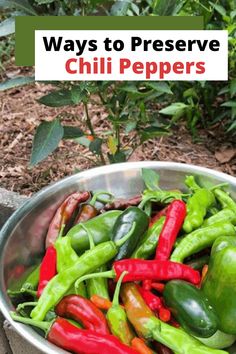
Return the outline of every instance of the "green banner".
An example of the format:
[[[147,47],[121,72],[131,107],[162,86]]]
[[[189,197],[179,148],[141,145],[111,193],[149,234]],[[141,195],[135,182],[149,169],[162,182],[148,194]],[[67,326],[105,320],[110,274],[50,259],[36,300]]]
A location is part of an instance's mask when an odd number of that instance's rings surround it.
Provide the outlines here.
[[[151,17],[147,16],[133,17],[121,16],[117,17],[107,16],[88,16],[84,17],[78,16],[20,16],[16,18],[16,44],[15,51],[16,65],[21,66],[33,66],[35,62],[34,54],[35,30],[202,30],[204,27],[203,17],[185,16],[155,16]]]

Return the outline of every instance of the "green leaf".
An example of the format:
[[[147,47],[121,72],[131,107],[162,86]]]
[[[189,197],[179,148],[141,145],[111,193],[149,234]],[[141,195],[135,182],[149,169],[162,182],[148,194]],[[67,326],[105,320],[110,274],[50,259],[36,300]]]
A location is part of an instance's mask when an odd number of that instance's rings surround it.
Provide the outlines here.
[[[159,182],[160,176],[153,170],[145,168],[143,168],[141,173],[142,177],[143,180],[147,189],[151,190],[155,190],[160,189],[159,186]]]
[[[144,129],[139,133],[141,138],[141,141],[142,143],[147,140],[158,137],[169,135],[169,131],[167,129],[159,127],[158,127],[151,126]]]
[[[214,9],[220,14],[224,17],[225,16],[227,15],[226,9],[222,6],[218,4],[216,4],[210,1],[211,2],[209,2]]]
[[[181,102],[175,102],[177,103],[172,103],[172,104],[160,110],[159,113],[166,115],[175,115],[181,113],[179,112],[184,112],[185,109],[189,106]]]
[[[236,107],[236,101],[229,101],[225,102],[222,104],[221,105],[221,106],[226,107]]]
[[[186,0],[179,1],[173,0],[156,0],[154,1],[153,10],[154,14],[156,14],[160,16],[172,16],[177,14],[182,8],[186,2]]]
[[[125,133],[127,134],[136,129],[137,125],[137,122],[133,121],[130,121],[126,124],[125,129]]]
[[[235,130],[236,132],[236,120],[234,121],[233,122],[229,127],[227,130],[227,132],[231,132]]]
[[[117,145],[118,143],[117,138],[113,137],[114,136],[109,136],[108,138],[107,145],[111,154],[114,155],[116,153],[117,149]]]
[[[231,81],[230,84],[230,89],[231,99],[236,93],[236,79],[235,79]]]
[[[78,138],[73,139],[75,140],[74,141],[81,145],[86,147],[89,148],[91,142],[86,136],[82,136]]]
[[[82,136],[84,136],[84,134],[82,130],[80,128],[72,126],[63,126],[64,130],[63,140],[64,139],[73,139],[78,138]]]
[[[27,84],[35,82],[35,80],[34,76],[29,76],[25,77],[17,77],[13,79],[8,80],[2,83],[0,83],[0,91],[3,91],[17,87],[27,85]]]
[[[35,0],[35,1],[38,5],[47,4],[53,3],[55,0]]]
[[[128,0],[123,0],[121,1],[116,1],[114,5],[112,5],[110,13],[111,13],[111,16],[124,16],[126,15],[128,10],[130,6],[130,1]]]
[[[67,90],[58,90],[60,91],[55,91],[38,99],[38,103],[39,102],[47,106],[54,107],[59,107],[68,105],[72,105],[73,103],[71,95],[71,91]]]
[[[122,151],[118,151],[120,152],[117,152],[113,155],[108,153],[107,155],[110,162],[110,163],[114,164],[112,163],[119,163],[126,162],[126,154]]]
[[[172,94],[174,93],[171,90],[169,85],[165,82],[149,82],[148,81],[147,86],[150,87],[156,91],[163,93]]]
[[[229,92],[229,87],[227,86],[223,87],[218,93],[218,95],[221,95]]]
[[[15,32],[15,19],[14,17],[10,17],[0,23],[0,37],[7,36]]]
[[[90,141],[89,148],[89,149],[92,153],[97,154],[97,155],[101,153],[101,148],[103,141],[102,139],[98,138],[96,138],[96,139],[91,142]]]
[[[32,167],[44,159],[50,154],[57,148],[60,141],[63,137],[64,131],[59,119],[56,119],[50,122],[43,122],[39,125],[37,129],[34,137],[31,157],[30,164]]]
[[[0,3],[0,8],[13,8],[22,10],[28,14],[31,15],[37,15],[37,14],[33,8],[27,0],[1,0]]]

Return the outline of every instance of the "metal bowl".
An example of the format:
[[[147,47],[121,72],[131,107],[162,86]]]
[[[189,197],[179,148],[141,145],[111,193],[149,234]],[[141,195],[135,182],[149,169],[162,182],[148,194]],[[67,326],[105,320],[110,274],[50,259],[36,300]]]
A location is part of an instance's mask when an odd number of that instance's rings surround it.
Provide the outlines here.
[[[143,188],[143,184],[140,172],[143,167],[154,169],[160,174],[160,186],[165,189],[172,189],[174,188],[185,189],[184,182],[185,176],[191,174],[196,175],[201,185],[206,186],[223,182],[228,182],[230,186],[230,191],[236,199],[236,178],[227,175],[219,172],[201,167],[191,165],[168,162],[138,162],[136,163],[126,163],[96,168],[73,175],[58,182],[42,190],[34,196],[12,215],[3,228],[0,235],[0,309],[4,315],[15,329],[28,341],[45,353],[51,354],[68,353],[51,344],[44,339],[35,331],[27,326],[16,323],[11,318],[9,314],[13,307],[6,291],[8,287],[14,287],[34,263],[43,254],[45,234],[50,221],[56,209],[65,197],[76,190],[107,190],[112,192],[118,197],[127,197],[135,195],[141,192]]]

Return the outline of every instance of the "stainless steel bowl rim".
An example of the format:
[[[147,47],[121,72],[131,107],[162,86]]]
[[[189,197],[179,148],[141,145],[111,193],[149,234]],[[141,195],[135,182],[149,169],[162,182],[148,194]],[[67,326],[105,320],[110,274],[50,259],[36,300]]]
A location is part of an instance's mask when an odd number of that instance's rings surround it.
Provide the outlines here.
[[[171,162],[142,161],[140,162],[130,162],[93,168],[94,169],[87,170],[65,178],[43,189],[37,193],[27,201],[16,211],[13,214],[4,225],[0,232],[0,246],[4,243],[13,230],[15,226],[21,218],[45,198],[45,196],[61,189],[65,185],[74,180],[84,179],[88,178],[95,177],[101,174],[136,169],[147,168],[170,169],[174,171],[187,171],[188,174],[202,174],[222,180],[236,186],[236,178],[221,172],[203,167],[194,165]],[[69,353],[48,343],[48,342],[38,335],[36,336],[30,332],[27,326],[19,324],[12,320],[9,312],[10,310],[5,301],[3,293],[1,289],[2,285],[0,283],[0,310],[4,316],[16,330],[23,337],[37,348],[45,353],[51,354],[62,353]],[[2,248],[0,248],[0,260],[2,255]],[[2,275],[0,281],[3,282]]]

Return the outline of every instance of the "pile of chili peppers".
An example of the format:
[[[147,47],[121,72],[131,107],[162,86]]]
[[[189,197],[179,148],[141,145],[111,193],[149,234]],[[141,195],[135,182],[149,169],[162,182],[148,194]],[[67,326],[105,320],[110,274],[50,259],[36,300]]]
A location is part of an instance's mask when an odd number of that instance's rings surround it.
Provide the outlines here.
[[[225,189],[225,184],[206,188],[199,186],[193,176],[186,176],[186,191],[172,190],[163,190],[158,186],[150,186],[154,171],[145,170],[143,177],[146,188],[141,195],[128,199],[115,199],[113,195],[107,191],[91,192],[76,192],[68,196],[58,208],[49,226],[45,242],[45,253],[41,262],[30,274],[18,290],[13,291],[9,289],[9,294],[16,305],[16,311],[11,313],[13,320],[42,329],[48,341],[72,353],[96,353],[185,354],[220,354],[227,353],[227,349],[236,339],[236,289],[235,285],[236,271],[236,203]]]

